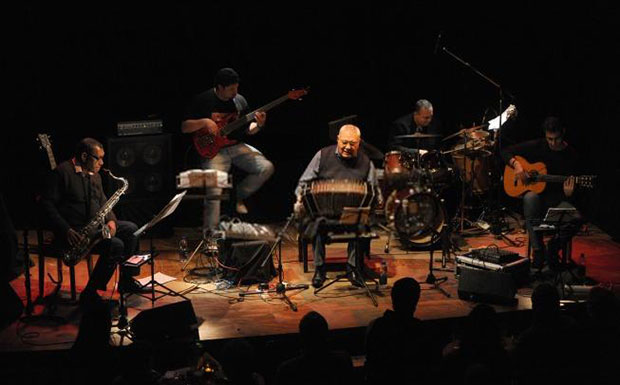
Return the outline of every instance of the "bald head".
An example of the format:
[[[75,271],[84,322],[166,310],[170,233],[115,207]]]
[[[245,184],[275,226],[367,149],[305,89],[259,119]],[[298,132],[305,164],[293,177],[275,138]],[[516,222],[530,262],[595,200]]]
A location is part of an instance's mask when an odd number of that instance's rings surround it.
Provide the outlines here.
[[[356,125],[346,124],[341,127],[337,138],[338,142],[337,147],[339,155],[343,158],[353,158],[357,157],[358,152],[361,140],[361,134],[360,130]]]

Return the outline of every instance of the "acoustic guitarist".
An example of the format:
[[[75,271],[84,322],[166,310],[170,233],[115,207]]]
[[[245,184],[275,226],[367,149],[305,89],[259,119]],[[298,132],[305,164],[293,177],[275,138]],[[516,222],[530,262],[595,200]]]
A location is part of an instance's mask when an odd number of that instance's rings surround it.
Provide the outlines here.
[[[533,232],[533,227],[540,223],[549,207],[572,207],[571,201],[575,191],[575,180],[573,176],[577,170],[578,164],[577,151],[564,140],[566,129],[557,117],[547,117],[542,124],[544,138],[537,139],[517,144],[504,149],[501,155],[506,164],[514,169],[514,175],[522,183],[529,183],[530,175],[524,166],[517,158],[522,157],[530,163],[545,163],[548,174],[568,176],[563,183],[549,183],[543,191],[539,193],[529,190],[523,196],[523,207],[528,233],[533,251],[533,267],[541,269],[546,259],[550,265],[556,262],[553,258],[552,253],[545,253],[545,249],[541,234]]]
[[[274,171],[274,166],[259,150],[239,140],[241,136],[238,132],[233,135],[220,135],[220,129],[235,121],[249,111],[248,102],[238,91],[240,78],[236,71],[231,68],[222,68],[215,74],[214,87],[196,96],[186,111],[181,131],[193,135],[195,147],[201,156],[201,168],[206,169],[214,169],[228,172],[232,164],[248,173],[247,177],[240,182],[236,184],[236,211],[241,214],[246,214],[248,210],[243,201],[255,192],[270,178]],[[220,212],[220,200],[204,199],[203,222],[205,230],[214,230],[219,222]],[[266,123],[266,113],[258,110],[253,116],[254,120],[245,127],[245,133],[252,135],[257,133]],[[211,188],[206,191],[206,196],[221,195],[221,189]]]

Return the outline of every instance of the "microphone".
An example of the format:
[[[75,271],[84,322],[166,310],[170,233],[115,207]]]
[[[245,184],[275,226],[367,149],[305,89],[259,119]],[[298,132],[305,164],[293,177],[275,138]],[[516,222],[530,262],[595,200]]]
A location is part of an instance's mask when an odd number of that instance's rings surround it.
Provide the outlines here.
[[[434,49],[434,54],[437,54],[437,52],[440,46],[441,40],[442,35],[443,31],[440,31],[437,37]]]

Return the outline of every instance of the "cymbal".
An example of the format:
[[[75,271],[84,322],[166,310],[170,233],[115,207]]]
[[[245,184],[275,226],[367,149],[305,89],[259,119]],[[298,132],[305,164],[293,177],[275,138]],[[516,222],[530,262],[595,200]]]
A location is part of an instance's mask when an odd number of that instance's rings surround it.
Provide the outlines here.
[[[465,128],[458,131],[442,139],[442,141],[445,141],[454,137],[462,135],[465,136],[465,134],[476,132],[483,132],[487,134],[483,136],[488,136],[488,132],[484,131],[475,131],[485,127],[487,126],[485,125],[477,125],[479,126],[474,126],[469,128]]]
[[[418,132],[414,133],[415,134],[401,135],[395,136],[395,138],[403,139],[408,138],[418,139],[431,138],[439,137],[442,135],[434,134],[416,133]]]

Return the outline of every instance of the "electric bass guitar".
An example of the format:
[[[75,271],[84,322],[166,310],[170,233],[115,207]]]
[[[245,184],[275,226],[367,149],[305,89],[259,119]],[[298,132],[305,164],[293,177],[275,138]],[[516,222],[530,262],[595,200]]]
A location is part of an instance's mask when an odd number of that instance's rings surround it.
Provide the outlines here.
[[[249,113],[237,118],[237,113],[221,113],[213,114],[212,118],[218,126],[219,130],[219,135],[214,135],[210,134],[205,126],[194,133],[192,139],[197,152],[204,158],[211,158],[215,157],[221,148],[235,143],[235,141],[228,139],[226,136],[238,129],[245,126],[255,119],[256,113],[261,111],[265,112],[279,105],[288,100],[297,100],[308,93],[308,89],[302,89],[291,91],[279,98]]]
[[[563,183],[570,176],[551,175],[547,174],[547,168],[545,164],[541,162],[531,164],[523,158],[519,156],[514,157],[522,166],[529,176],[525,183],[518,178],[513,167],[506,166],[504,172],[504,189],[507,195],[514,197],[518,197],[527,192],[531,191],[539,194],[545,190],[547,183]],[[595,175],[574,176],[575,184],[583,188],[594,188]]]
[[[40,147],[46,151],[50,165],[51,170],[54,170],[57,166],[55,158],[52,149],[50,139],[48,134],[38,134],[37,136],[37,140],[39,143]]]

